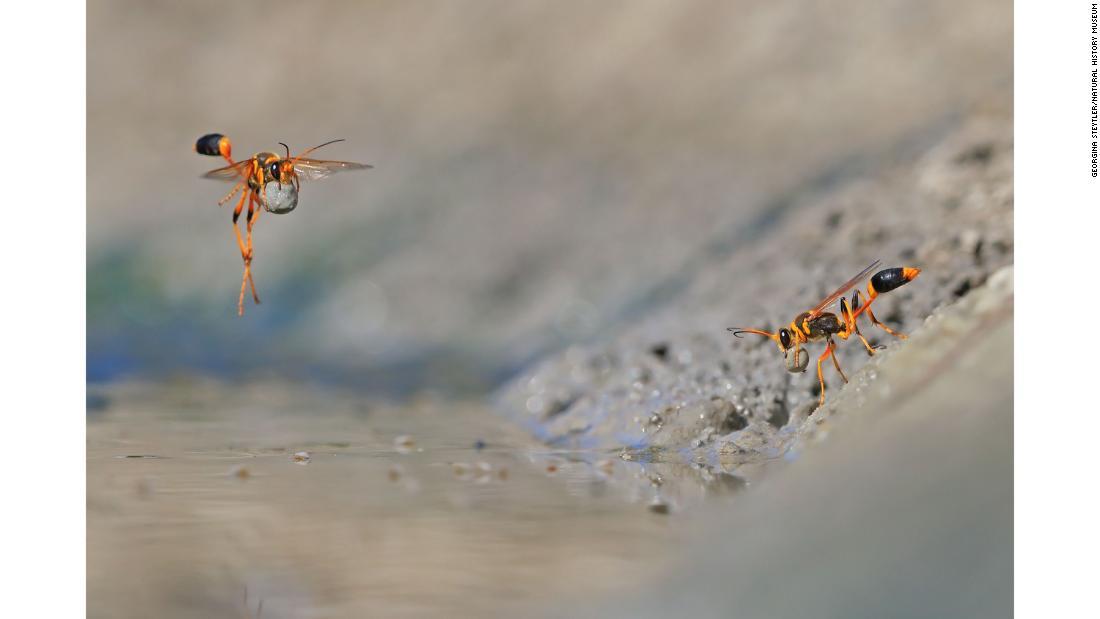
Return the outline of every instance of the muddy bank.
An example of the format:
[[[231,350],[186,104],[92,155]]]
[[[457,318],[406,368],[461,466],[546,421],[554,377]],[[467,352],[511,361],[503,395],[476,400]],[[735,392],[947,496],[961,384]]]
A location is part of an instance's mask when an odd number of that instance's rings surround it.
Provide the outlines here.
[[[876,258],[891,266],[904,265],[923,268],[920,278],[876,301],[876,315],[902,332],[915,332],[935,309],[961,300],[985,283],[993,272],[1013,262],[1011,112],[1007,110],[978,111],[924,153],[883,162],[877,172],[828,189],[797,196],[779,221],[751,243],[726,251],[716,244],[712,260],[698,266],[675,300],[660,310],[608,336],[606,344],[565,350],[510,383],[497,394],[496,409],[548,444],[569,448],[622,449],[643,459],[651,449],[679,451],[692,458],[726,458],[745,465],[779,456],[806,430],[803,421],[818,402],[818,383],[812,367],[804,374],[788,373],[773,343],[763,338],[734,339],[724,328],[744,325],[772,329],[789,321]],[[849,377],[869,360],[855,339],[843,344],[838,356]],[[816,418],[826,417],[844,394],[838,374],[826,365],[828,403]],[[865,323],[862,330],[873,343],[892,349],[905,345]]]
[[[750,484],[733,504],[712,505],[690,516],[684,527],[695,531],[678,566],[642,586],[643,594],[554,616],[661,617],[677,614],[699,616],[866,618],[1003,617],[1012,615],[1013,481],[1013,288],[1011,267],[991,275],[988,284],[950,307],[935,311],[904,346],[880,356],[859,371],[830,405],[805,424],[793,450],[798,462],[772,467],[762,482]]]

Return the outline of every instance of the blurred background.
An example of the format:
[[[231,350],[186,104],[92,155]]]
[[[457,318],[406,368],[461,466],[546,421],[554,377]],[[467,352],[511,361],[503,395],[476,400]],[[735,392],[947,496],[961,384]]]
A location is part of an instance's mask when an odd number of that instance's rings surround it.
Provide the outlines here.
[[[191,375],[237,380],[273,377],[347,385],[395,396],[426,389],[452,393],[480,393],[570,342],[596,340],[675,297],[677,281],[708,247],[745,240],[777,214],[787,193],[871,168],[878,154],[928,142],[981,95],[1011,90],[1011,6],[981,0],[910,3],[849,0],[838,2],[466,2],[156,3],[96,0],[88,5],[88,378],[92,382]],[[293,150],[345,137],[317,155],[373,164],[376,168],[303,185],[299,208],[286,216],[264,215],[256,228],[254,274],[263,303],[235,316],[241,261],[230,227],[230,207],[216,205],[230,185],[198,178],[221,162],[192,152],[195,138],[210,131],[230,135],[238,158],[288,142]]]

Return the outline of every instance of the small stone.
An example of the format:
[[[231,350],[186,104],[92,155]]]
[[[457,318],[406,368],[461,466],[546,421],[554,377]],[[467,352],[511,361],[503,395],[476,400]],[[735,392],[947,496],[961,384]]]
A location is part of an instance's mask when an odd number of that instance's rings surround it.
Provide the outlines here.
[[[959,236],[959,244],[962,251],[975,257],[979,256],[981,252],[983,241],[981,234],[977,231],[973,229],[966,229]]]
[[[649,350],[651,354],[661,361],[667,361],[670,349],[669,345],[663,342],[652,345]]]
[[[656,514],[667,515],[670,513],[670,505],[657,497],[648,506],[649,511]]]
[[[614,468],[614,462],[609,459],[602,459],[595,463],[596,468],[605,475],[609,476],[613,474]]]
[[[398,435],[393,442],[394,448],[398,453],[405,454],[412,452],[415,447],[415,442],[410,435]]]

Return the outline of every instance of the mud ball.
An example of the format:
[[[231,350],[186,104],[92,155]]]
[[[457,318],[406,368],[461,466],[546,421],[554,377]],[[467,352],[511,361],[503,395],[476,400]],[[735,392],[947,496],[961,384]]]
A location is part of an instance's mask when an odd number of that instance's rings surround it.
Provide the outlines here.
[[[285,214],[295,209],[298,202],[298,191],[293,183],[284,183],[281,185],[276,182],[268,182],[264,189],[264,194],[266,199],[265,208],[269,212],[277,214]]]
[[[804,348],[797,348],[797,356],[793,350],[788,350],[785,354],[785,363],[787,371],[793,373],[800,373],[805,371],[809,362],[809,352]]]

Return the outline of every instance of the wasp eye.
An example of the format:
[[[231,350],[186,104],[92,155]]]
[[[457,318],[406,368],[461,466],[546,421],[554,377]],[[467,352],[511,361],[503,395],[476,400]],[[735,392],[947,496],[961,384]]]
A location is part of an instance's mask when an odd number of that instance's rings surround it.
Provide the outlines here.
[[[280,175],[279,164],[276,162],[270,164],[268,171],[272,179],[276,180],[280,180]]]
[[[790,348],[791,344],[791,336],[789,331],[784,328],[779,331],[780,342],[784,349]]]

